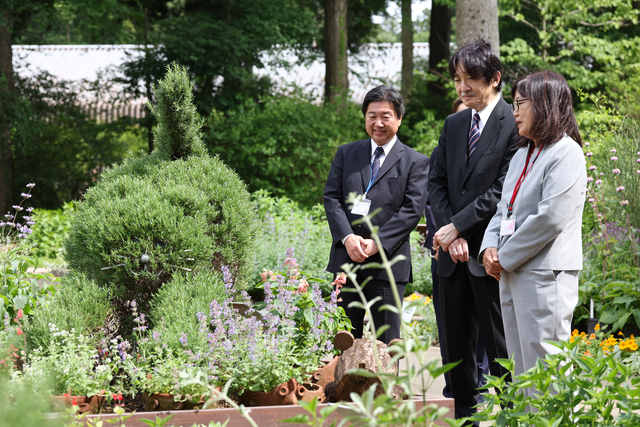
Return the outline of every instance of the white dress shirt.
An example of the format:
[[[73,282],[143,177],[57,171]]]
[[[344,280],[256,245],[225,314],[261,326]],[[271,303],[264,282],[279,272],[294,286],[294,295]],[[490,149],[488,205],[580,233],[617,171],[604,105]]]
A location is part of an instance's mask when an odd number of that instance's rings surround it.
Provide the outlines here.
[[[470,131],[473,124],[473,116],[478,112],[480,119],[478,125],[479,134],[481,135],[484,128],[491,114],[496,106],[498,102],[501,98],[501,94],[498,94],[493,101],[490,102],[483,110],[479,111],[472,109],[472,118],[471,122]]]

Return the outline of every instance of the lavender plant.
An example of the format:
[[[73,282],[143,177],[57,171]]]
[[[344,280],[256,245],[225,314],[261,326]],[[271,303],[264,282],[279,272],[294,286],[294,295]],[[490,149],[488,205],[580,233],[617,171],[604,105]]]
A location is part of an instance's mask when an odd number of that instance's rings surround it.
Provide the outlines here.
[[[640,127],[637,121],[630,117],[619,120],[613,115],[608,129],[601,129],[593,133],[585,144],[585,156],[588,170],[587,201],[583,231],[584,254],[585,260],[581,281],[581,295],[582,307],[578,308],[577,319],[589,316],[587,308],[590,300],[594,300],[596,311],[602,323],[612,325],[614,330],[622,329],[628,323],[636,326],[640,325],[640,235],[638,229],[640,225]]]
[[[4,215],[4,219],[0,221],[0,318],[5,321],[0,325],[0,330],[15,324],[15,319],[19,311],[27,316],[32,315],[38,306],[46,305],[48,298],[55,293],[57,286],[57,280],[52,274],[36,273],[35,270],[38,266],[38,259],[32,256],[33,246],[26,243],[25,238],[33,232],[31,228],[35,223],[31,215],[33,208],[22,206],[32,197],[31,192],[35,184],[27,184],[27,192],[21,194],[22,198],[21,202],[13,207],[13,211]]]

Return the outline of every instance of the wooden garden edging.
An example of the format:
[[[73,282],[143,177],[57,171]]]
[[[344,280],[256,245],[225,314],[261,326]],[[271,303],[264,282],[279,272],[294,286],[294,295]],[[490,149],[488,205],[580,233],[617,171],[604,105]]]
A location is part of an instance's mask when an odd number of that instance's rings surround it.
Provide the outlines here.
[[[146,412],[134,413],[125,423],[127,427],[149,427],[140,420],[145,419],[155,420],[157,416],[163,418],[171,414],[175,414],[167,425],[190,427],[196,424],[208,425],[210,421],[217,422],[223,422],[229,420],[227,427],[251,427],[250,423],[240,415],[236,409],[210,409],[206,410],[190,410],[159,412]],[[259,427],[266,427],[305,426],[302,424],[281,423],[280,420],[307,413],[300,405],[283,405],[277,406],[251,407],[250,415]],[[427,396],[425,404],[433,404],[449,409],[448,415],[453,417],[454,411],[454,400],[442,397]],[[104,421],[118,419],[118,414],[105,414],[103,415],[93,415],[86,417],[94,421],[100,420]],[[333,420],[341,421],[343,417],[340,408],[329,417],[327,425],[330,425]],[[416,397],[415,401],[417,409],[423,406],[422,398]],[[446,422],[438,420],[435,425],[442,426],[448,426]],[[320,403],[318,410],[329,405]]]

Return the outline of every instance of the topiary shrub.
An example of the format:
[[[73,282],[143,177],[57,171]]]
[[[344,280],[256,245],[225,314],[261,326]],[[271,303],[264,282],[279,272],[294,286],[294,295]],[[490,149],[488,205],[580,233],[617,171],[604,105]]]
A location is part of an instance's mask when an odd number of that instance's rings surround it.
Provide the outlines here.
[[[127,301],[135,299],[144,313],[149,311],[148,303],[156,291],[176,274],[200,274],[221,270],[222,265],[228,266],[235,283],[242,287],[251,268],[257,221],[245,184],[216,157],[208,155],[201,138],[201,121],[193,104],[191,85],[184,68],[172,64],[154,91],[159,102],[151,109],[159,122],[154,131],[155,149],[151,155],[128,159],[104,172],[96,186],[87,191],[82,202],[77,205],[66,247],[66,258],[71,269],[84,272],[99,284],[113,289],[121,316],[128,312]]]
[[[46,348],[52,340],[52,335],[56,330],[63,331],[70,331],[74,329],[77,333],[93,337],[96,342],[102,339],[113,335],[117,329],[115,322],[114,312],[110,304],[110,289],[99,287],[94,281],[90,280],[82,273],[72,272],[63,277],[58,291],[48,303],[34,312],[34,316],[23,327],[30,349],[41,347]]]

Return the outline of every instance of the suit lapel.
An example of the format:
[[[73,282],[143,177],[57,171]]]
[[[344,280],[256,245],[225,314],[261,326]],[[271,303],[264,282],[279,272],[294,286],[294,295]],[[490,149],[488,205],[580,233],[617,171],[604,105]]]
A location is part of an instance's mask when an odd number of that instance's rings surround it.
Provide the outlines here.
[[[458,171],[452,171],[460,176],[464,175],[468,168],[468,151],[469,133],[471,125],[471,109],[467,109],[459,113],[461,116],[459,126],[454,126],[453,130],[456,133],[451,137],[450,141],[464,141],[464,144],[460,143],[454,144],[455,152],[452,154],[456,160],[456,164],[459,169]]]
[[[370,139],[365,139],[362,143],[358,150],[358,158],[359,164],[362,180],[363,186],[362,193],[365,192],[369,183],[371,171],[371,144]]]
[[[485,151],[490,147],[502,128],[502,121],[505,115],[503,105],[504,102],[501,98],[498,102],[484,128],[470,162],[466,169],[463,182],[466,181]]]
[[[381,180],[382,177],[402,158],[404,149],[404,145],[398,139],[386,157],[382,165],[374,183],[374,185]]]

